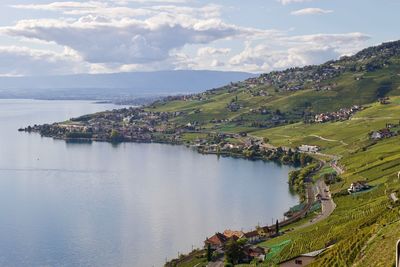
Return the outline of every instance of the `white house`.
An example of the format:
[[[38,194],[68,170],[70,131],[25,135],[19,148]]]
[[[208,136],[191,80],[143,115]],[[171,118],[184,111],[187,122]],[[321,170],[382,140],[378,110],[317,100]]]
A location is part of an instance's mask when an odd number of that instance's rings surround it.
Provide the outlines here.
[[[364,181],[362,181],[352,182],[348,190],[349,194],[362,191],[370,188],[370,186]]]
[[[318,146],[308,145],[301,145],[299,148],[299,150],[300,152],[315,153],[319,151],[319,147]]]

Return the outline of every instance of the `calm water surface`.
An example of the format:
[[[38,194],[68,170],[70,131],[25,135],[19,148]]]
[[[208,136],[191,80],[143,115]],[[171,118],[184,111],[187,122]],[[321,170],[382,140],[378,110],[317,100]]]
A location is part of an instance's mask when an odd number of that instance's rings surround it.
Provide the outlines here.
[[[122,144],[117,146],[106,143],[72,144],[48,138],[41,138],[38,134],[17,133],[18,127],[65,120],[75,116],[115,108],[111,105],[77,101],[0,100],[0,266],[161,266],[167,258],[176,257],[178,252],[188,252],[193,246],[199,247],[206,236],[227,228],[248,230],[258,224],[271,223],[271,219],[281,217],[288,207],[297,203],[297,198],[289,193],[287,182],[288,167],[281,167],[275,164],[201,155],[185,147],[153,144]]]

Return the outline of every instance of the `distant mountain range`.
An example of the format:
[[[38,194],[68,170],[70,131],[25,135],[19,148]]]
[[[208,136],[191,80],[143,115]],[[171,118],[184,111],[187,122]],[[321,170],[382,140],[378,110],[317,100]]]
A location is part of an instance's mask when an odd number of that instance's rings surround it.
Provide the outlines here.
[[[0,77],[0,98],[28,98],[51,99],[117,99],[142,96],[149,96],[194,93],[217,87],[234,82],[246,79],[255,75],[243,72],[196,71],[189,70],[173,71],[140,72],[105,74],[86,74],[59,76],[6,77]]]

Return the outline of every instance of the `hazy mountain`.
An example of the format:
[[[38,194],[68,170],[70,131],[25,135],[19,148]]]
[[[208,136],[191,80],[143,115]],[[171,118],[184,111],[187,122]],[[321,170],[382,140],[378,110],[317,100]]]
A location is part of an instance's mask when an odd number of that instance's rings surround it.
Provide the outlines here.
[[[0,97],[4,98],[17,97],[57,99],[59,98],[74,99],[100,99],[117,98],[133,96],[142,96],[166,94],[191,93],[198,92],[217,87],[233,82],[242,80],[254,76],[253,74],[241,72],[196,71],[187,70],[177,71],[139,72],[107,74],[86,74],[59,76],[6,77],[0,77]]]

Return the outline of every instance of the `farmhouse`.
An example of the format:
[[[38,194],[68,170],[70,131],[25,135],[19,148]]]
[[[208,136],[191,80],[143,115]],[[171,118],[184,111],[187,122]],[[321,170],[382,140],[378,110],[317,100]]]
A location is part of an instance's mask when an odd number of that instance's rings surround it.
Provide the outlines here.
[[[306,266],[313,262],[317,256],[318,256],[326,250],[326,248],[319,250],[304,254],[286,261],[279,264],[280,267],[295,267]]]
[[[371,133],[371,139],[374,140],[378,140],[386,138],[389,138],[395,135],[390,129],[386,128],[379,130]]]
[[[318,146],[308,145],[302,145],[298,148],[300,152],[311,153],[315,153],[319,151],[319,147]]]
[[[363,191],[368,189],[371,187],[364,181],[359,181],[351,183],[350,188],[349,186],[348,192],[351,194],[357,192]]]
[[[250,259],[256,259],[260,262],[263,262],[265,258],[266,252],[267,252],[266,249],[263,248],[258,246],[250,246],[245,249],[245,253],[248,257]]]
[[[244,234],[244,236],[248,241],[250,243],[254,243],[252,244],[259,242],[261,239],[260,235],[257,230],[255,230]]]

